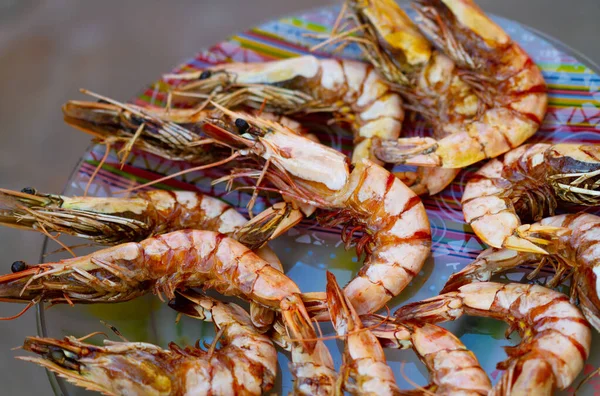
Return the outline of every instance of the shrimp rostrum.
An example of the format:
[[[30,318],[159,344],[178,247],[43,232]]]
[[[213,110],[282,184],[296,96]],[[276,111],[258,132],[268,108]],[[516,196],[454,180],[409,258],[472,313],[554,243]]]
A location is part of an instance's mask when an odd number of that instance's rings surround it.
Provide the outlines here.
[[[370,65],[353,60],[319,59],[313,56],[308,55],[289,59],[260,63],[233,63],[216,66],[208,70],[166,76],[186,81],[173,92],[179,94],[193,92],[209,94],[214,102],[227,107],[232,107],[241,103],[257,107],[266,106],[266,110],[281,113],[304,113],[318,111],[332,112],[340,119],[349,122],[354,133],[356,145],[353,156],[353,162],[370,157],[371,139],[376,137],[382,139],[395,139],[399,137],[404,117],[401,99]]]
[[[293,133],[278,124],[242,113],[238,113],[222,108],[226,116],[204,125],[205,133],[221,143],[248,154],[262,159],[264,164],[255,168],[239,169],[224,179],[232,179],[240,176],[253,177],[268,180],[280,194],[291,196],[295,200],[329,212],[321,218],[325,225],[346,224],[341,237],[346,241],[352,241],[354,231],[365,230],[363,237],[355,239],[358,250],[367,252],[367,258],[357,276],[343,289],[360,315],[381,309],[385,303],[401,292],[422,267],[430,252],[431,232],[425,208],[418,196],[391,173],[380,166],[366,159],[356,164],[351,171],[346,158],[342,153]],[[240,135],[233,125],[234,120],[243,120],[247,126]],[[308,307],[326,315],[326,309],[321,303],[319,308]],[[320,295],[320,301],[324,302],[324,296]]]
[[[530,274],[530,278],[536,276],[543,267],[551,267],[555,272],[554,277],[547,283],[547,287],[553,287],[571,276],[571,298],[572,302],[579,301],[580,307],[587,320],[600,332],[600,217],[586,213],[562,215],[546,218],[532,226],[559,228],[569,231],[553,241],[548,247],[549,254],[544,254],[525,252],[520,252],[508,249],[489,249],[481,253],[476,260],[457,273],[452,275],[443,290],[450,291],[465,284],[475,281],[488,281],[492,276],[512,269],[519,265],[532,264],[538,267]]]
[[[235,394],[260,395],[272,388],[277,371],[277,352],[270,339],[253,328],[248,314],[240,307],[231,303],[224,303],[189,291],[177,296],[174,307],[192,317],[214,323],[221,347],[204,350],[198,346],[181,348],[172,342],[167,350],[145,342],[117,342],[105,340],[103,346],[96,346],[70,336],[62,340],[49,338],[27,337],[22,348],[39,356],[21,356],[16,358],[38,364],[56,373],[76,385],[108,395],[222,395]]]
[[[281,299],[291,293],[300,292],[294,282],[239,242],[222,234],[210,231],[192,230],[182,230],[153,237],[137,243],[131,242],[100,250],[85,256],[30,266],[22,262],[13,263],[13,273],[0,277],[0,296],[3,301],[28,302],[29,307],[42,300],[58,303],[102,303],[127,301],[150,292],[173,299],[177,289],[200,287],[207,289],[212,287],[222,294],[237,296],[274,310],[278,310]]]
[[[505,348],[509,358],[497,366],[506,371],[493,389],[494,394],[552,394],[554,389],[564,389],[570,385],[580,372],[590,352],[591,340],[590,326],[578,309],[570,303],[567,296],[542,286],[512,283],[504,284],[489,282],[480,282],[462,286],[457,290],[401,307],[394,314],[399,323],[409,320],[417,320],[433,323],[457,319],[464,314],[495,318],[509,323],[507,336],[516,330],[521,337],[520,345]]]
[[[546,87],[540,70],[525,52],[471,0],[419,0],[414,2],[418,17],[415,25],[394,0],[374,0],[362,1],[348,0],[347,4],[353,19],[361,26],[365,26],[359,42],[369,59],[384,77],[399,90],[410,108],[424,115],[434,125],[434,138],[422,137],[382,140],[373,147],[376,155],[381,161],[430,167],[461,168],[487,158],[492,158],[520,145],[537,131],[545,114],[547,102]]]
[[[552,144],[539,143],[522,146],[488,162],[466,184],[462,199],[463,213],[466,221],[470,224],[477,236],[490,246],[498,248],[504,247],[525,252],[544,253],[547,244],[566,230],[550,226],[532,225],[528,223],[553,215],[559,205],[572,204],[592,206],[600,204],[600,149],[597,145],[575,144]]]

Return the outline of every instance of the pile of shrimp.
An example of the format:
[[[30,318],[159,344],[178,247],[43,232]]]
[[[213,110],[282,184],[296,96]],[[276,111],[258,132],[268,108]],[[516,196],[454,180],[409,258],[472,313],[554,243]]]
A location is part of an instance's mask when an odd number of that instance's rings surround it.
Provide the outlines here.
[[[523,144],[542,124],[548,99],[541,71],[524,51],[471,0],[414,0],[415,22],[392,0],[346,0],[331,36],[317,46],[357,44],[364,50],[366,62],[305,56],[263,63],[230,63],[195,72],[164,76],[179,82],[169,93],[167,109],[132,105],[84,90],[99,101],[69,101],[62,108],[66,122],[109,147],[119,145],[122,164],[132,151],[143,151],[170,161],[184,161],[193,167],[123,191],[135,194],[122,197],[87,197],[94,172],[82,197],[43,193],[29,187],[17,192],[0,188],[0,225],[44,233],[74,257],[35,265],[15,260],[10,273],[0,277],[0,301],[27,304],[22,311],[7,319],[15,319],[37,304],[117,304],[153,293],[179,314],[213,323],[216,335],[210,345],[181,346],[171,343],[166,348],[143,342],[118,341],[105,340],[101,347],[85,341],[99,332],[80,338],[27,337],[22,348],[35,354],[18,358],[41,365],[76,385],[108,395],[265,394],[276,384],[278,348],[289,355],[293,394],[303,395],[492,394],[551,394],[572,385],[590,355],[592,328],[600,332],[600,217],[585,212],[556,214],[600,203],[600,147],[587,144]],[[466,224],[489,247],[472,263],[452,275],[439,295],[401,306],[392,314],[382,312],[428,264],[432,243],[428,215],[420,196],[436,194],[446,188],[463,168],[488,159],[468,181],[461,201]],[[311,216],[324,227],[343,226],[340,239],[365,259],[355,277],[342,287],[328,270],[325,291],[302,293],[269,243]],[[507,359],[496,366],[504,372],[494,385],[475,356],[457,336],[437,323],[458,319],[464,314],[494,318],[508,323],[507,337],[516,330],[522,341],[506,349]],[[247,217],[219,199],[199,192],[148,189],[153,185],[184,174],[211,168],[224,171],[211,182],[251,191]],[[315,112],[330,113],[334,121],[348,124],[355,138],[352,158],[320,142],[303,123],[287,117]],[[411,349],[424,364],[430,376],[428,385],[401,390],[385,356],[385,349]],[[491,282],[493,276],[523,264],[534,267],[527,279],[536,279],[543,267],[554,269],[554,276],[545,285]],[[405,110],[419,114],[433,127],[433,137],[401,138]],[[58,237],[68,234],[102,246],[80,257]],[[344,346],[342,364],[336,368],[326,340],[339,338]],[[281,199],[255,215],[252,211],[260,193]],[[206,295],[207,289],[242,300],[249,308]],[[198,99],[197,108],[170,108],[181,97]],[[391,173],[385,164],[414,164],[416,171]],[[331,322],[334,334],[324,337],[318,322]],[[570,282],[569,297],[553,289]]]

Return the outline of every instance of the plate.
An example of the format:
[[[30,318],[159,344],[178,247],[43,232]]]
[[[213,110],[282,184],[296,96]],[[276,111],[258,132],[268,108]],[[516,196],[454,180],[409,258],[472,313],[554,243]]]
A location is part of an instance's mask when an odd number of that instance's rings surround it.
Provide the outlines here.
[[[505,31],[528,52],[541,69],[549,87],[549,108],[543,124],[530,142],[577,142],[600,143],[600,77],[575,54],[555,40],[510,20],[491,16]],[[105,330],[99,320],[115,325],[128,340],[151,342],[165,347],[171,341],[185,345],[192,344],[198,339],[210,342],[213,335],[212,325],[187,318],[175,325],[176,314],[154,296],[147,296],[127,303],[80,306],[57,306],[47,311],[40,305],[38,311],[38,333],[43,336],[62,337],[66,335],[82,336],[94,331]],[[460,202],[465,182],[479,166],[472,166],[462,171],[458,178],[440,194],[424,200],[431,224],[433,241],[432,254],[421,271],[401,294],[390,302],[389,307],[392,311],[400,305],[437,295],[450,275],[474,259],[485,247],[464,222]],[[231,38],[199,53],[172,72],[192,71],[225,62],[254,62],[306,55],[317,40],[307,37],[305,33],[326,33],[334,23],[340,7],[329,7],[267,23]],[[285,271],[304,292],[325,290],[325,270],[333,271],[341,284],[350,280],[362,266],[353,251],[344,251],[338,229],[323,229],[310,220],[305,222],[272,243],[274,249],[284,261]],[[111,151],[88,193],[95,196],[111,196],[115,191],[185,169],[187,164],[169,161],[135,150],[121,170],[115,151]],[[502,347],[518,343],[518,337],[504,339],[505,324],[491,319],[465,317],[444,325],[460,338],[477,356],[481,364],[495,384],[502,373],[494,367],[506,357]],[[165,189],[197,190],[218,197],[237,207],[244,213],[249,196],[243,193],[226,193],[224,185],[211,186],[210,181],[221,175],[217,168],[203,172],[190,174],[158,186]],[[412,389],[406,377],[420,385],[428,384],[428,372],[411,351],[386,351],[389,366],[393,367],[400,389]],[[105,145],[90,146],[74,171],[64,191],[65,195],[82,195],[89,178],[104,154]],[[352,149],[351,135],[340,128],[312,125],[312,129],[324,143],[347,153]],[[138,104],[164,106],[167,86],[163,80],[151,85],[131,102]],[[274,392],[287,395],[292,386],[288,355],[279,352],[279,376]],[[70,385],[50,373],[49,377],[56,394],[81,395],[90,393]],[[588,374],[600,365],[600,336],[594,331],[593,349],[582,375]],[[404,127],[406,137],[428,132],[424,122],[417,120]],[[341,362],[342,341],[326,341],[338,368]],[[600,391],[600,377],[596,376],[584,386],[581,395]],[[348,46],[340,56],[359,60],[362,54],[356,46]],[[332,334],[330,324],[322,324],[324,334]],[[512,280],[522,280],[523,273],[509,275]],[[51,254],[45,261],[62,258],[61,254]],[[327,51],[315,53],[319,57],[332,56]],[[44,244],[44,253],[55,249]],[[262,199],[257,210],[269,203]]]

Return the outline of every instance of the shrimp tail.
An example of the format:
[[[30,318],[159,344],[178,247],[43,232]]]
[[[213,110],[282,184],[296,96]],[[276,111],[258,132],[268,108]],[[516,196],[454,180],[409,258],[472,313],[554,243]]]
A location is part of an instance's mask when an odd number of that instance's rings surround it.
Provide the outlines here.
[[[327,271],[326,299],[330,317],[336,331],[339,336],[346,336],[362,327],[362,323],[359,316],[354,309],[350,302],[337,282],[336,278],[331,272]],[[345,348],[342,358],[343,359],[339,374],[337,386],[338,394],[343,395],[342,388],[354,394],[359,394],[359,388],[354,385],[351,379],[356,373],[356,369],[352,362],[353,361],[348,348]]]
[[[588,321],[599,333],[600,331],[600,289],[596,293],[593,289],[593,284],[589,285],[593,282],[591,277],[587,279],[585,277],[590,275],[585,271],[576,272],[575,279],[575,287],[577,291],[577,297],[579,304],[581,310]]]
[[[317,340],[315,337],[315,332],[309,315],[302,303],[298,295],[292,295],[283,299],[280,305],[284,322],[285,322],[290,338],[295,342],[301,343],[305,351],[310,354],[313,352],[317,344]]]
[[[520,360],[516,360],[510,363],[500,380],[492,390],[490,395],[511,395],[514,389],[524,390],[523,394],[552,394],[555,386],[555,376],[553,375],[552,366],[541,356],[537,357],[535,353],[531,353],[527,359]]]
[[[442,294],[456,290],[462,286],[474,282],[482,282],[489,281],[493,275],[510,269],[530,261],[539,261],[543,259],[543,256],[533,253],[525,253],[507,249],[497,249],[491,248],[480,253],[476,260],[469,264],[460,271],[451,275],[444,287],[439,293]]]
[[[338,284],[334,274],[328,271],[327,274],[327,284],[326,288],[327,302],[332,322],[338,333],[338,335],[345,335],[363,326],[359,316]]]
[[[410,163],[411,165],[432,167],[441,165],[441,160],[436,153],[439,146],[435,139],[424,137],[414,137],[410,138],[400,138],[396,140],[373,140],[373,150],[376,157],[384,162],[398,164]]]
[[[404,305],[393,313],[397,321],[401,322],[412,320],[416,320],[431,323],[436,323],[450,320],[454,320],[463,314],[463,303],[458,292],[450,292],[450,293],[425,300]]]
[[[280,202],[265,210],[250,220],[235,233],[234,237],[240,242],[254,250],[264,246],[267,242],[276,238],[295,226],[304,219],[303,213],[291,202]]]
[[[200,294],[192,290],[178,291],[175,293],[175,297],[168,302],[168,306],[172,309],[178,312],[199,320],[207,320],[207,311],[202,308],[202,300],[203,296]]]

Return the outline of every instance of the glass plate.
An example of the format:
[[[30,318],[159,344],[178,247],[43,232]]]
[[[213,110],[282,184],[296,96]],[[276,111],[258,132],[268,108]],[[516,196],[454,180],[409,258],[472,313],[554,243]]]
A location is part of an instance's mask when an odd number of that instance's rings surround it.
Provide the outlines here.
[[[492,18],[529,53],[542,70],[549,87],[549,107],[543,125],[530,142],[600,142],[599,77],[590,67],[583,63],[558,41],[504,18]],[[148,296],[127,303],[80,306],[57,306],[47,311],[40,305],[38,311],[38,333],[43,336],[62,337],[66,335],[82,336],[95,331],[108,330],[99,322],[102,320],[116,326],[128,340],[151,342],[165,347],[171,341],[185,345],[194,343],[196,339],[210,341],[214,333],[211,325],[187,318],[175,325],[175,313],[154,296]],[[438,294],[451,273],[461,269],[485,248],[463,221],[460,200],[465,182],[478,166],[464,169],[453,183],[440,194],[424,200],[433,232],[432,256],[403,293],[388,304],[391,311],[408,302],[421,300]],[[319,41],[306,37],[305,33],[327,33],[335,20],[340,7],[329,7],[266,23],[200,52],[173,72],[196,70],[220,63],[235,61],[252,62],[270,60],[308,54],[308,49]],[[353,251],[345,251],[341,242],[338,229],[323,229],[310,220],[273,242],[272,246],[283,260],[286,272],[304,292],[325,290],[325,270],[333,271],[341,284],[350,280],[361,266]],[[143,152],[134,151],[122,170],[113,150],[90,188],[90,196],[111,196],[115,191],[185,169],[187,164],[167,161]],[[503,347],[516,344],[519,338],[504,339],[505,323],[485,318],[465,317],[444,325],[460,338],[474,353],[495,384],[502,372],[496,369],[496,364],[506,358]],[[241,193],[226,194],[223,185],[211,186],[210,181],[221,174],[216,168],[205,172],[190,174],[157,186],[166,189],[198,190],[217,197],[237,206],[244,214],[249,195]],[[408,377],[421,386],[428,383],[428,372],[411,351],[386,351],[389,365],[394,369],[399,386],[403,389],[413,388],[404,378]],[[63,193],[69,195],[82,195],[91,174],[104,154],[104,145],[90,146],[76,168]],[[341,129],[315,124],[313,130],[323,142],[348,153],[352,145],[351,135]],[[132,103],[164,106],[167,84],[159,80],[134,99]],[[292,386],[287,354],[279,353],[279,379],[274,389],[277,394],[287,394]],[[55,394],[81,395],[89,393],[49,374]],[[600,365],[600,337],[594,332],[593,349],[582,375],[575,383]],[[428,132],[425,123],[417,120],[405,126],[403,135],[412,136]],[[342,342],[326,341],[338,368],[341,362]],[[600,391],[600,377],[595,377],[582,388],[582,395]],[[361,59],[360,49],[350,45],[340,56],[348,58]],[[510,275],[511,280],[523,280],[523,272]],[[322,328],[325,334],[331,334],[331,326],[323,323]],[[63,258],[60,254],[52,254],[45,261]],[[331,53],[323,51],[314,55],[328,57]],[[44,244],[44,253],[55,249]],[[269,203],[262,199],[257,210]],[[74,244],[79,243],[74,239],[65,242]]]

